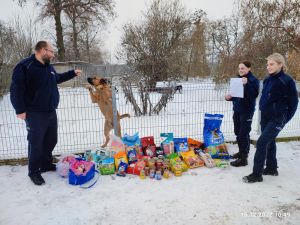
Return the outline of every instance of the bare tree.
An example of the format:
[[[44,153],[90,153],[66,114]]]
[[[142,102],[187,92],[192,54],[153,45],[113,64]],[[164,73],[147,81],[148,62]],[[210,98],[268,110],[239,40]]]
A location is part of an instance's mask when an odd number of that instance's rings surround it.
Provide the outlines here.
[[[107,23],[108,19],[114,17],[114,5],[112,0],[91,0],[87,1],[69,0],[64,0],[65,2],[64,12],[65,12],[70,22],[71,26],[71,40],[73,44],[73,49],[74,53],[73,57],[76,59],[80,58],[78,43],[78,35],[88,26],[93,25],[97,20],[98,25]]]
[[[11,81],[11,77],[12,69],[18,61],[32,54],[32,48],[37,39],[39,35],[36,25],[34,21],[34,16],[28,16],[25,20],[20,18],[20,16],[16,16],[12,22],[8,24],[0,21],[0,75],[0,92],[7,91],[8,85]]]
[[[127,63],[132,70],[131,77],[127,76],[123,79],[123,88],[127,99],[133,106],[137,115],[142,115],[155,113],[158,114],[167,104],[173,97],[174,93],[174,89],[170,86],[161,91],[161,98],[154,106],[149,97],[149,92],[151,88],[156,86],[157,81],[169,81],[179,79],[186,70],[186,66],[188,61],[185,50],[185,43],[187,39],[189,29],[191,24],[188,15],[185,10],[180,4],[178,0],[167,1],[165,0],[154,0],[145,13],[143,19],[139,22],[133,23],[129,23],[124,26],[124,34],[122,38],[122,42],[123,52],[119,55],[123,54]],[[142,105],[140,108],[137,104],[136,96],[132,95],[132,86],[137,88]]]
[[[56,46],[58,50],[58,60],[60,61],[64,61],[65,59],[65,48],[64,44],[63,35],[62,14],[64,8],[67,7],[64,0],[44,0],[40,1],[34,0],[18,0],[19,5],[22,6],[22,5],[27,3],[27,1],[31,1],[34,2],[35,6],[40,7],[41,10],[39,15],[38,20],[42,22],[45,22],[46,18],[53,18],[55,22],[56,40]]]
[[[38,0],[37,5],[41,5],[41,12],[39,18],[40,20],[44,20],[44,18],[53,18],[55,22],[56,38],[56,46],[58,50],[58,60],[60,61],[64,61],[65,59],[65,49],[63,36],[63,32],[62,19],[61,20],[63,10],[66,6],[64,0],[48,0],[41,3]]]
[[[92,37],[88,37],[89,41],[89,48],[91,47],[91,40],[94,40],[93,33],[95,33],[93,28],[106,23],[108,19],[114,17],[114,5],[112,0],[91,0],[87,1],[71,0],[44,0],[40,1],[34,0],[17,0],[21,6],[28,1],[32,1],[37,6],[41,9],[39,17],[39,21],[45,22],[45,18],[50,18],[54,19],[55,24],[56,36],[56,46],[58,50],[58,60],[63,61],[67,58],[66,57],[74,59],[80,59],[80,51],[79,42],[81,41],[79,37],[80,33],[88,29],[91,33]],[[63,24],[63,20],[64,16],[69,20],[71,27],[71,32],[64,31],[64,27],[69,27]],[[72,42],[72,45],[67,44],[68,40]],[[72,55],[69,51],[72,50]],[[66,48],[69,47],[70,50]]]
[[[201,77],[209,76],[210,72],[210,70],[207,61],[207,49],[206,45],[207,39],[205,33],[207,21],[206,20],[206,13],[201,10],[197,10],[192,16],[191,20],[192,24],[191,29],[191,35],[189,39],[189,61],[187,70],[187,74],[193,76],[203,76]]]
[[[220,82],[225,79],[227,79],[234,74],[236,70],[236,66],[237,62],[241,59],[241,54],[239,46],[240,42],[240,34],[239,36],[240,29],[240,25],[239,20],[237,16],[233,16],[230,19],[226,18],[221,20],[211,21],[209,25],[208,32],[210,43],[208,44],[211,48],[212,59],[216,59],[216,61],[212,67],[215,67],[213,76],[215,81]]]

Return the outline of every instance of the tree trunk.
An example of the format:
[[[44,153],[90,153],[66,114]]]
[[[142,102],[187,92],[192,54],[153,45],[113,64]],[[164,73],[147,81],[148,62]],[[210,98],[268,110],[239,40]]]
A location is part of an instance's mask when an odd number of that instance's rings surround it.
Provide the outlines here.
[[[74,8],[72,12],[73,13],[72,20],[73,37],[73,48],[75,60],[78,60],[80,57],[78,47],[78,42],[77,44],[78,39],[78,35],[76,25],[76,6],[73,6]]]
[[[63,38],[63,30],[61,20],[61,9],[59,3],[59,1],[55,1],[55,5],[54,3],[55,9],[55,14],[54,18],[55,20],[56,38],[57,38],[56,43],[58,51],[58,60],[60,61],[64,61],[65,59],[65,50]]]

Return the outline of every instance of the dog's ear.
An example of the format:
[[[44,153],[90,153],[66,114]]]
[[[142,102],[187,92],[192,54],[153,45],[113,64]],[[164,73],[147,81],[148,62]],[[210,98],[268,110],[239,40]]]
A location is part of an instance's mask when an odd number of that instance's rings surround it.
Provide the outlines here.
[[[100,80],[100,84],[105,85],[108,83],[108,80],[104,78],[101,78]]]

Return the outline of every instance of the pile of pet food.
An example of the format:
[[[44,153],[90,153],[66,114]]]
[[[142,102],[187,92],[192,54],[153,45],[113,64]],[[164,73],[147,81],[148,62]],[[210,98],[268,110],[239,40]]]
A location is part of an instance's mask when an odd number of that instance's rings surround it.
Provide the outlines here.
[[[148,177],[159,180],[163,178],[168,178],[173,175],[180,176],[189,169],[191,169],[205,166],[211,168],[215,166],[225,168],[229,165],[229,156],[222,132],[220,130],[223,115],[217,114],[205,114],[203,136],[204,134],[204,143],[194,139],[185,137],[178,138],[174,138],[172,133],[160,133],[160,145],[156,147],[155,141],[153,136],[144,137],[140,138],[138,133],[131,136],[126,134],[121,138],[111,135],[108,149],[102,149],[93,151],[89,150],[85,152],[83,160],[74,163],[74,157],[68,157],[63,159],[63,163],[58,163],[58,171],[61,176],[67,176],[67,171],[72,170],[76,175],[84,174],[86,165],[81,161],[93,162],[102,175],[116,174],[118,176],[125,176],[128,174],[138,175],[142,179]]]

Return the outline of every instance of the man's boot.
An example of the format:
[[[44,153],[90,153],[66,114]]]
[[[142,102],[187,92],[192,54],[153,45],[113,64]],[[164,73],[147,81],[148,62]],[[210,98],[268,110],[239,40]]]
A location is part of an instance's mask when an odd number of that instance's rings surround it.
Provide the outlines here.
[[[230,166],[239,167],[248,165],[248,160],[247,162],[248,155],[244,154],[239,155],[242,156],[236,160],[231,162],[230,164],[232,165]]]
[[[234,154],[230,157],[233,159],[238,159],[242,156],[240,156],[240,152],[238,152]]]

